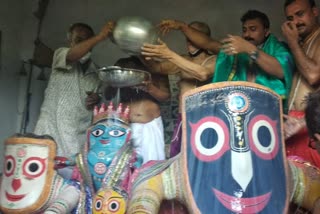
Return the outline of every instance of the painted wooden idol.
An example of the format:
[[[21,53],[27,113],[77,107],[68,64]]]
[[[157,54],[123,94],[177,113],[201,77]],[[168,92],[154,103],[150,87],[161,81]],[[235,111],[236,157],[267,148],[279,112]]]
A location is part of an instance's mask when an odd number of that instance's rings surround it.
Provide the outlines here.
[[[77,187],[70,182],[63,179],[54,169],[54,160],[56,153],[56,145],[52,138],[44,136],[37,136],[30,133],[25,135],[18,135],[8,138],[5,142],[5,152],[3,173],[0,192],[0,208],[3,213],[17,214],[20,213],[70,213],[73,208],[77,205],[79,198],[79,191]]]

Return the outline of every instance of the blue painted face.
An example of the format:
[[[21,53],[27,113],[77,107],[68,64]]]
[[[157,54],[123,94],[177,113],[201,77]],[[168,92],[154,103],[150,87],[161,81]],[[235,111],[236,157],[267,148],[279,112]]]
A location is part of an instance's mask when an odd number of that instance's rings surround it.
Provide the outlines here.
[[[91,129],[89,139],[90,145],[90,149],[97,150],[95,149],[100,149],[102,148],[107,149],[111,152],[116,151],[123,146],[127,137],[128,131],[128,127],[125,127],[120,124],[114,123],[116,124],[110,123],[98,123]]]
[[[128,140],[130,136],[130,129],[127,124],[123,123],[119,120],[113,119],[107,119],[99,122],[92,126],[88,131],[89,146],[88,159],[89,168],[90,172],[93,177],[93,181],[96,191],[101,187],[101,182],[107,170],[113,159],[119,150]]]
[[[185,102],[186,122],[187,133],[186,138],[186,158],[190,185],[196,204],[202,213],[283,213],[287,205],[287,198],[285,164],[281,135],[281,113],[280,99],[274,95],[258,89],[239,86],[213,89],[201,92],[188,97]]]

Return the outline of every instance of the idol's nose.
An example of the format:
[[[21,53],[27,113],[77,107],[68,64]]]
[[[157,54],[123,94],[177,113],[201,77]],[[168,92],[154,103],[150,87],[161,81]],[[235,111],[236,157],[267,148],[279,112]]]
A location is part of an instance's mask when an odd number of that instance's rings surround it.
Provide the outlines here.
[[[241,152],[239,152],[231,151],[231,165],[232,175],[234,179],[241,187],[243,191],[246,191],[246,189],[248,185],[252,179],[253,175],[252,156],[251,151]]]
[[[15,192],[21,187],[21,180],[19,179],[13,179],[12,182],[12,187]]]

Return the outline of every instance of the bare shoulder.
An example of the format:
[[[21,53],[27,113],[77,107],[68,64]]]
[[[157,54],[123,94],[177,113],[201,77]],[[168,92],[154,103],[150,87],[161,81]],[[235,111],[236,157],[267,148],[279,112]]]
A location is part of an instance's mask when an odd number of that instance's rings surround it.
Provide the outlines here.
[[[183,54],[180,56],[188,60],[192,60],[192,59],[189,55],[185,54]]]
[[[207,68],[213,69],[215,66],[216,61],[217,57],[217,55],[212,55],[210,56],[204,60],[203,64],[202,62],[203,66],[205,66]]]
[[[209,62],[215,62],[217,58],[217,55],[210,55],[210,56],[206,58],[205,62],[211,63]]]

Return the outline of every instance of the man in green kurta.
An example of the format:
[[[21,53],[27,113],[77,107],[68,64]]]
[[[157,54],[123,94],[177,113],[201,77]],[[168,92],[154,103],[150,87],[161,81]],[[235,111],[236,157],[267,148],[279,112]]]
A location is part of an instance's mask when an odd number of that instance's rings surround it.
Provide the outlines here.
[[[278,41],[276,37],[270,33],[269,27],[270,25],[268,17],[262,12],[254,10],[250,10],[241,17],[242,25],[242,37],[230,35],[222,41],[223,43],[222,48],[218,55],[215,68],[214,76],[212,82],[231,81],[250,81],[267,87],[273,90],[283,98],[284,110],[287,111],[287,100],[291,88],[292,74],[295,66],[293,58],[290,52],[284,43]]]

